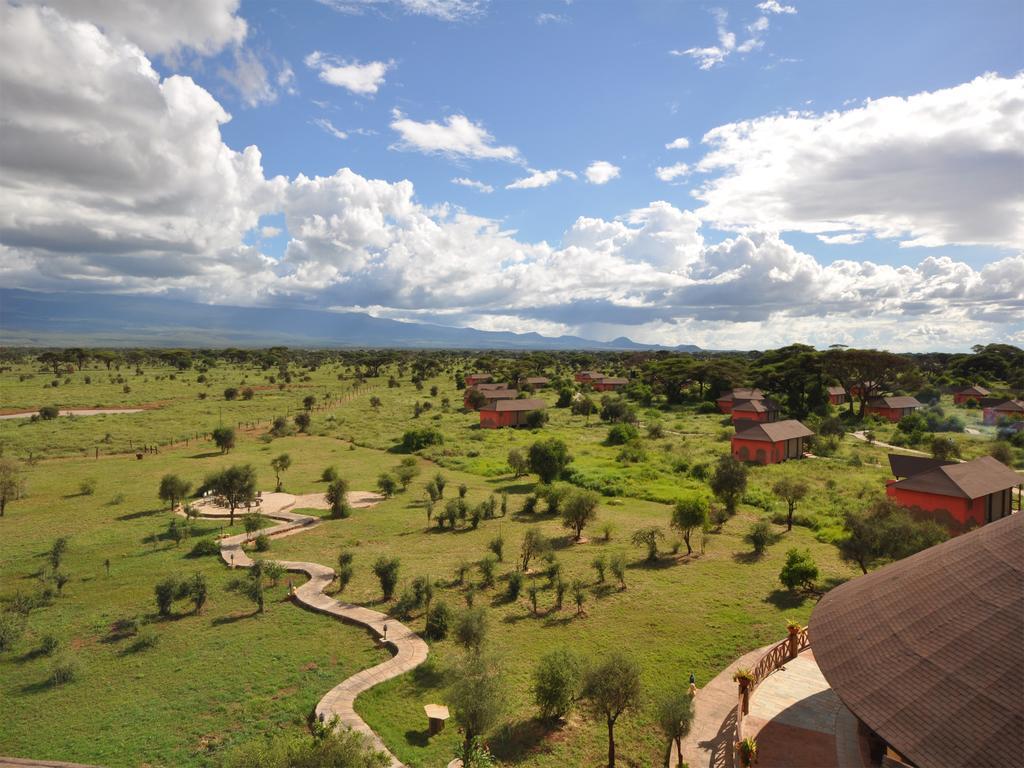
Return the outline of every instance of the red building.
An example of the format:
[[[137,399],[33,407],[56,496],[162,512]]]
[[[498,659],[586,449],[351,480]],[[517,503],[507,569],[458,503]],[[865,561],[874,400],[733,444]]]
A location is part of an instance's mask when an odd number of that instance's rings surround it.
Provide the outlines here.
[[[859,398],[863,390],[866,394],[870,394],[878,388],[877,382],[871,381],[865,381],[867,382],[856,383],[851,385],[849,392],[851,398]]]
[[[1020,400],[1007,400],[1007,401],[994,405],[984,407],[983,412],[983,423],[987,425],[996,425],[1002,418],[1012,422],[1017,421],[1024,421],[1024,401]]]
[[[815,433],[796,420],[786,420],[767,423],[749,424],[745,423],[737,427],[737,433],[731,438],[732,456],[740,461],[764,464],[774,464],[790,459],[802,458],[805,451],[806,439]]]
[[[964,389],[958,391],[954,393],[953,400],[955,405],[960,405],[965,403],[969,400],[974,400],[980,402],[982,398],[991,396],[991,392],[985,388],[977,385],[972,385]]]
[[[741,421],[762,422],[777,422],[781,416],[781,410],[778,404],[766,397],[762,400],[749,400],[735,403],[731,409],[732,421],[734,425]]]
[[[476,373],[465,376],[465,383],[467,387],[472,387],[482,383],[490,382],[493,378],[491,375],[482,373]]]
[[[591,382],[595,391],[603,392],[610,391],[622,391],[628,384],[630,379],[619,377],[601,377]]]
[[[954,533],[960,533],[972,527],[986,524],[1010,515],[1013,510],[1013,489],[1024,487],[1024,477],[992,457],[985,456],[966,462],[946,463],[927,458],[890,455],[890,464],[897,479],[887,483],[886,493],[902,506],[922,511],[946,526]],[[1016,507],[1020,508],[1020,490]]]
[[[547,407],[545,401],[538,399],[513,399],[509,400],[498,400],[491,404],[483,406],[480,410],[480,427],[493,429],[504,427],[515,427],[525,425],[527,416],[530,412],[543,410]]]
[[[841,405],[847,403],[847,394],[845,389],[841,386],[830,386],[826,388],[830,405]]]
[[[759,400],[763,400],[765,396],[761,390],[754,388],[738,388],[723,393],[715,400],[721,413],[730,413],[735,404],[742,401]]]
[[[548,377],[538,376],[533,377],[525,377],[524,383],[535,389],[549,386],[551,382]]]
[[[464,407],[470,409],[474,409],[473,400],[475,396],[474,393],[478,393],[484,397],[483,404],[488,405],[498,400],[509,399],[515,399],[518,395],[518,390],[508,388],[506,384],[502,383],[497,383],[491,384],[481,384],[467,389],[464,395]]]
[[[867,401],[865,408],[865,413],[878,416],[893,422],[897,422],[917,409],[925,406],[912,396],[886,396],[873,398]]]
[[[595,380],[603,378],[604,375],[600,372],[596,371],[583,371],[575,373],[574,377],[575,381],[579,383],[591,383]]]

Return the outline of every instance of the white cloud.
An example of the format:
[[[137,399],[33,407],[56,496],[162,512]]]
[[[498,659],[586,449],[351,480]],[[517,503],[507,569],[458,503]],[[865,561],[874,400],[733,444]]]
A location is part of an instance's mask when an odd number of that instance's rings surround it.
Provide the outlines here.
[[[214,55],[231,44],[240,45],[247,35],[247,25],[244,19],[237,15],[240,0],[178,0],[174,2],[99,0],[27,0],[20,5],[35,4],[51,7],[70,19],[85,21],[97,25],[111,38],[127,40],[137,45],[150,55],[174,56],[185,50],[190,50],[204,56]]]
[[[474,123],[463,115],[452,115],[446,118],[444,124],[433,122],[418,122],[406,117],[398,110],[394,110],[390,127],[401,136],[394,148],[442,154],[452,157],[461,157],[473,159],[496,159],[516,162],[520,160],[519,151],[513,146],[495,146],[493,136],[479,123]]]
[[[656,170],[656,175],[661,181],[670,182],[674,181],[678,178],[688,176],[691,171],[690,166],[684,162],[680,162],[669,166],[659,167]]]
[[[277,98],[278,94],[275,88],[271,85],[266,68],[257,54],[246,48],[240,46],[235,48],[233,53],[234,63],[234,68],[220,67],[219,72],[220,76],[236,88],[247,106],[253,107],[274,102]]]
[[[480,181],[462,177],[458,177],[451,180],[452,183],[458,185],[473,188],[484,194],[488,194],[493,193],[494,190],[493,186]]]
[[[505,189],[530,189],[546,187],[556,182],[563,177],[572,179],[576,179],[576,174],[568,170],[555,169],[544,171],[529,168],[530,174],[507,185]]]
[[[602,185],[620,176],[620,168],[612,163],[605,161],[595,161],[587,167],[584,173],[589,183],[597,185]]]
[[[829,235],[821,234],[817,235],[817,239],[824,243],[831,245],[846,245],[857,244],[863,241],[866,236],[862,233],[843,233],[835,235]]]
[[[487,0],[317,0],[322,4],[339,12],[353,14],[360,14],[369,9],[378,9],[396,6],[410,14],[429,16],[445,21],[462,21],[472,19],[483,14]]]
[[[685,137],[679,137],[664,145],[666,149],[687,149],[690,145],[689,140]]]
[[[374,61],[362,63],[355,60],[349,61],[315,50],[305,58],[305,64],[312,69],[317,70],[319,79],[328,84],[344,88],[355,94],[366,96],[376,94],[384,84],[387,72],[395,66],[394,62]]]
[[[281,234],[283,230],[281,228],[272,226],[263,226],[260,230],[261,236],[265,238],[272,238],[277,236]]]
[[[938,246],[956,243],[1024,247],[1024,74],[1009,78],[987,75],[959,86],[910,96],[881,98],[854,109],[823,114],[792,113],[719,126],[704,136],[710,150],[697,166],[699,171],[720,173],[703,185],[696,195],[706,205],[698,211],[703,218],[724,229],[763,228],[823,233],[847,230],[887,238],[900,238],[904,246]]]
[[[538,14],[535,18],[535,20],[538,25],[543,25],[551,23],[563,23],[567,21],[567,19],[564,15],[546,12]]]
[[[782,14],[797,14],[797,9],[793,6],[780,4],[777,0],[766,0],[758,4],[757,3],[757,8],[767,13]]]
[[[736,35],[727,28],[728,13],[721,9],[714,9],[712,12],[716,20],[716,29],[718,37],[718,46],[694,47],[683,50],[670,49],[669,54],[676,56],[687,56],[696,60],[701,70],[710,70],[721,64],[734,53],[746,54],[761,49],[764,45],[763,36],[770,26],[770,20],[764,15],[746,27],[750,37],[738,45]]]
[[[344,131],[337,128],[333,124],[329,119],[323,118],[315,118],[310,122],[341,141],[348,139],[348,134]]]

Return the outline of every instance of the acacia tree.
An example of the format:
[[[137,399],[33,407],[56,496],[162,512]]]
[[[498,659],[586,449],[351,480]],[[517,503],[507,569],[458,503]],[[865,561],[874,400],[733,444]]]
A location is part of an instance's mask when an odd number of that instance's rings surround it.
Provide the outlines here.
[[[633,544],[637,546],[642,546],[647,548],[646,562],[655,562],[658,558],[658,541],[664,539],[664,533],[660,527],[656,526],[649,526],[635,531],[631,538]]]
[[[226,453],[235,447],[236,437],[234,429],[227,427],[218,427],[213,430],[211,434],[215,443],[222,453]]]
[[[257,480],[255,471],[251,464],[244,465],[234,465],[223,470],[207,480],[206,485],[218,496],[224,499],[230,509],[230,524],[234,525],[235,510],[239,507],[254,500],[256,493]]]
[[[547,484],[554,482],[562,473],[572,459],[565,443],[556,438],[549,439],[535,442],[529,449],[528,461],[530,469],[539,476],[541,482]]]
[[[635,661],[620,652],[613,652],[607,659],[587,672],[584,678],[582,695],[592,716],[604,718],[607,726],[608,742],[608,768],[614,768],[616,759],[614,733],[614,727],[619,717],[628,709],[639,705],[641,696],[640,668]]]
[[[674,743],[677,751],[677,765],[683,765],[681,746],[683,739],[689,734],[694,718],[694,709],[693,700],[688,691],[684,690],[682,686],[678,686],[657,701],[657,721],[660,728],[669,742],[669,753]]]
[[[837,543],[841,560],[857,564],[865,575],[872,566],[888,560],[898,560],[948,539],[948,532],[934,521],[915,521],[907,511],[889,499],[878,499],[867,510],[848,510],[844,516],[844,529],[847,535]]]
[[[678,501],[672,513],[671,526],[679,530],[687,547],[687,555],[692,554],[691,538],[693,531],[704,528],[708,524],[709,512],[709,505],[705,496],[701,494],[693,494]]]
[[[773,486],[773,493],[787,503],[787,532],[792,530],[794,512],[798,502],[805,498],[809,491],[809,487],[806,482],[793,478],[785,477],[778,480]]]
[[[540,529],[536,527],[531,527],[525,532],[520,552],[521,570],[524,572],[528,571],[529,562],[536,556],[538,556],[547,548],[547,542]]]
[[[347,518],[350,513],[350,508],[347,501],[347,493],[348,489],[347,482],[340,478],[334,478],[329,485],[325,495],[326,501],[330,505],[331,517],[336,518]]]
[[[724,504],[729,515],[735,514],[739,502],[746,490],[748,472],[746,466],[728,454],[720,458],[713,474],[709,481],[711,489],[717,498]]]
[[[287,453],[283,453],[271,460],[271,466],[275,474],[276,486],[276,491],[280,492],[282,488],[281,474],[289,469],[292,463],[291,456]]]
[[[514,448],[509,451],[507,458],[507,462],[515,477],[517,479],[527,474],[529,470],[529,461],[518,448]]]
[[[24,483],[20,464],[13,459],[0,457],[0,517],[3,517],[8,502],[17,500],[24,493]]]
[[[187,495],[191,488],[191,484],[174,474],[166,474],[161,479],[158,491],[158,498],[168,503],[172,510],[177,506],[178,502],[184,499]]]
[[[595,519],[599,498],[596,492],[584,489],[572,489],[561,503],[561,510],[563,526],[573,530],[576,541],[581,539],[583,529],[587,524]]]

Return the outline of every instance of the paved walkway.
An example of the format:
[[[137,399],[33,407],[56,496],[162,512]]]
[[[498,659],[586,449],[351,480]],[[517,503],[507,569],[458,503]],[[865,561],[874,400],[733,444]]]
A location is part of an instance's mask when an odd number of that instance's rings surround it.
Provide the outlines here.
[[[772,646],[766,646],[746,654],[735,661],[718,675],[705,687],[698,689],[694,702],[695,716],[690,733],[683,743],[683,760],[692,768],[730,768],[734,765],[733,746],[735,731],[736,708],[738,703],[738,686],[731,678],[738,668],[752,669],[758,661]],[[670,768],[675,768],[678,764],[677,755],[674,749],[670,759]]]
[[[411,670],[426,660],[429,648],[421,638],[401,623],[382,613],[364,607],[338,601],[323,593],[334,580],[335,573],[332,568],[317,563],[294,561],[276,561],[287,571],[306,573],[310,580],[295,590],[293,599],[308,609],[366,627],[396,653],[391,659],[371,668],[358,672],[327,692],[316,706],[316,714],[326,721],[337,715],[341,725],[366,735],[375,747],[389,755],[392,768],[401,768],[402,764],[388,749],[379,737],[354,710],[354,701],[359,694],[378,684]],[[319,518],[290,512],[295,506],[327,508],[322,494],[297,497],[283,493],[264,493],[261,502],[262,515],[283,522],[260,532],[272,538],[294,534],[314,527],[320,522]],[[222,560],[234,567],[250,567],[253,562],[241,545],[249,539],[248,533],[222,538],[220,542]],[[348,500],[354,508],[369,507],[383,498],[373,493],[348,493]],[[229,515],[228,510],[213,507],[211,503],[199,504],[201,517],[223,518]],[[384,638],[385,623],[388,632]]]

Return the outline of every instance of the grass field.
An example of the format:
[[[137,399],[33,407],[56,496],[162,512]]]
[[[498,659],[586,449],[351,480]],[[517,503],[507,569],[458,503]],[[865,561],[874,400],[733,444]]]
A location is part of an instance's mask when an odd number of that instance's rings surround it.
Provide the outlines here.
[[[366,382],[352,398],[353,380],[337,380],[342,368],[325,366],[281,390],[256,369],[220,368],[207,388],[194,373],[156,369],[130,376],[130,393],[101,370],[74,374],[69,384],[43,388],[50,376],[19,380],[24,371],[0,373],[1,409],[155,405],[144,414],[0,423],[4,455],[45,457],[25,467],[28,497],[12,503],[0,524],[0,601],[38,591],[46,552],[57,535],[69,537],[64,594],[30,613],[26,632],[13,650],[0,655],[0,693],[10,712],[0,733],[0,754],[94,762],[112,766],[214,765],[229,746],[285,728],[299,728],[319,697],[344,677],[383,658],[367,633],[283,603],[284,582],[273,591],[267,614],[254,615],[251,603],[225,589],[232,575],[215,557],[187,558],[194,540],[176,546],[165,536],[171,513],[155,499],[160,476],[171,471],[195,483],[229,463],[253,463],[265,490],[274,487],[270,458],[287,451],[294,462],[283,477],[286,492],[322,492],[322,469],[334,465],[354,490],[373,490],[378,476],[403,458],[392,449],[410,426],[436,426],[446,439],[418,458],[421,471],[408,490],[376,506],[274,543],[269,556],[334,564],[342,547],[355,553],[355,576],[345,598],[386,610],[369,566],[379,554],[401,558],[401,584],[426,575],[437,583],[437,598],[456,608],[464,606],[466,587],[455,584],[456,566],[481,560],[494,536],[506,540],[496,586],[476,592],[475,603],[489,606],[490,643],[508,677],[508,713],[489,741],[503,763],[525,766],[601,765],[606,748],[603,725],[575,715],[563,730],[548,732],[535,720],[529,692],[530,673],[543,651],[564,644],[590,657],[625,648],[642,665],[646,704],[624,716],[616,733],[624,765],[658,765],[664,748],[653,724],[651,702],[662,690],[684,686],[691,670],[703,684],[739,654],[784,636],[787,620],[806,620],[814,603],[783,592],[777,576],[788,547],[810,548],[827,586],[855,575],[832,547],[842,510],[880,493],[889,474],[883,448],[845,438],[833,456],[751,470],[748,491],[738,513],[691,558],[670,554],[669,502],[688,490],[706,487],[693,467],[709,464],[728,450],[728,429],[719,415],[699,415],[693,407],[642,412],[643,425],[660,422],[665,437],[643,440],[645,461],[619,462],[620,447],[604,445],[607,425],[552,408],[550,425],[541,430],[479,430],[475,414],[464,414],[451,376],[389,389],[386,376]],[[445,670],[459,658],[451,641],[433,642],[427,666],[372,690],[358,699],[356,708],[405,763],[430,768],[448,762],[457,737],[454,728],[428,740],[422,704],[444,701]],[[527,446],[540,437],[558,436],[571,446],[577,481],[607,491],[586,542],[574,543],[556,518],[519,513],[536,476],[513,478],[504,460],[510,448]],[[524,531],[536,524],[552,539],[564,579],[586,582],[585,614],[578,617],[569,595],[560,611],[544,576],[534,576],[542,591],[535,616],[524,593],[514,602],[503,598]],[[465,483],[470,504],[508,492],[509,514],[470,528],[442,532],[427,524],[423,488],[437,470],[447,477],[446,498]],[[763,557],[754,559],[742,538],[753,521],[784,509],[769,491],[775,479],[799,474],[813,490],[797,512],[803,524],[780,536]],[[155,617],[153,585],[168,574],[187,575],[205,573],[212,593],[203,614]],[[223,456],[204,438],[135,459],[126,443],[166,443],[207,431],[221,423],[265,422],[241,434],[236,449]],[[312,413],[311,434],[265,440],[266,419],[298,411],[307,393],[337,404]],[[663,558],[651,566],[628,540],[633,530],[659,524],[669,533]],[[596,583],[593,558],[622,551],[628,559],[627,588]],[[138,617],[155,646],[132,652],[132,640],[111,640],[110,625],[123,617]],[[66,657],[77,665],[77,679],[58,688],[45,684],[53,663]],[[986,451],[992,430],[956,436],[967,456]],[[224,401],[225,387],[253,385],[262,381],[252,400]],[[45,634],[58,637],[61,648],[49,657],[36,652]],[[200,521],[195,536],[220,533],[221,524]],[[614,525],[610,542],[599,536],[604,522]],[[416,401],[433,406],[413,420]],[[85,480],[95,481],[93,494],[79,492]],[[879,427],[877,440],[892,436],[891,427]],[[414,613],[409,625],[422,630],[422,616]]]

